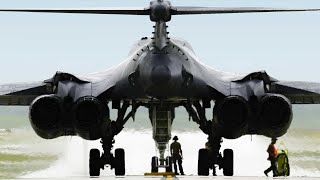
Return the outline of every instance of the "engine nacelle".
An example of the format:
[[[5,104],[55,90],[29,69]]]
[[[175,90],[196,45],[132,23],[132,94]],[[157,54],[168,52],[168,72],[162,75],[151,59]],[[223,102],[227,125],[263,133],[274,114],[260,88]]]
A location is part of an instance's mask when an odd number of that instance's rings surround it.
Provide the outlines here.
[[[214,110],[214,122],[213,129],[217,124],[218,128],[213,130],[215,133],[215,131],[223,137],[230,139],[235,139],[245,134],[246,134],[247,130],[249,117],[250,113],[250,109],[247,101],[243,98],[239,96],[229,96],[224,99],[216,104]]]
[[[279,137],[285,134],[287,131],[292,121],[292,106],[290,101],[285,96],[277,94],[268,94],[260,99],[261,107],[259,122],[258,134],[264,135],[268,137]]]
[[[37,97],[32,103],[31,103],[29,111],[29,118],[31,125],[36,133],[36,134],[45,139],[52,139],[66,134],[63,129],[61,124],[62,118],[62,99],[59,97],[55,95],[45,95]]]
[[[108,107],[101,103],[97,98],[90,96],[85,96],[87,97],[82,97],[77,100],[74,105],[73,110],[73,123],[77,134],[84,139],[89,140],[96,140],[102,137],[102,133],[107,133],[110,120],[108,116],[109,111]]]

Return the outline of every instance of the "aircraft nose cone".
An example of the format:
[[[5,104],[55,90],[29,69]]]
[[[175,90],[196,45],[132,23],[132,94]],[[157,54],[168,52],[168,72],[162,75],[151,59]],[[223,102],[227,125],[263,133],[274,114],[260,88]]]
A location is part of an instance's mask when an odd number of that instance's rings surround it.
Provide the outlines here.
[[[153,67],[152,71],[152,75],[151,78],[152,82],[156,85],[163,85],[167,84],[170,79],[171,79],[171,75],[170,71],[168,67],[163,65],[161,65],[159,66]]]

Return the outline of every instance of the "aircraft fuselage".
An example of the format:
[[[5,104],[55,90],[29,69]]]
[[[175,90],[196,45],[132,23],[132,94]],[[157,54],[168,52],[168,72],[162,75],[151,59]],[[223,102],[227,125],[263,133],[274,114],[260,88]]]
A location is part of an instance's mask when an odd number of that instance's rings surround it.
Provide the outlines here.
[[[129,75],[116,85],[114,92],[119,96],[136,99],[148,99],[152,98],[163,99],[185,100],[191,98],[212,98],[212,94],[206,84],[196,75],[200,74],[191,72],[202,71],[193,65],[199,63],[194,59],[195,55],[194,54],[190,55],[194,51],[186,44],[188,43],[178,40],[170,40],[167,46],[160,50],[151,46],[152,43],[150,38],[144,38],[136,44],[136,51],[133,50],[131,56],[131,61],[129,64],[131,70]],[[189,49],[189,53],[182,49]],[[143,46],[139,46],[139,44],[144,44]]]

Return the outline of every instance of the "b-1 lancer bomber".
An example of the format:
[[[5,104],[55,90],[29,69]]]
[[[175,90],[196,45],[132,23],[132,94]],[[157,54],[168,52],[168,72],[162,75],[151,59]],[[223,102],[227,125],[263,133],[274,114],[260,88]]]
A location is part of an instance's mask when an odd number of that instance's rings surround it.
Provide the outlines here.
[[[187,41],[169,36],[167,29],[167,24],[173,16],[204,14],[257,13],[268,12],[319,11],[320,9],[284,9],[249,7],[201,7],[173,6],[169,1],[163,0],[151,1],[149,6],[145,8],[79,8],[43,9],[39,8],[31,9],[0,9],[0,11],[54,13],[105,14],[134,15],[149,16],[151,21],[155,23],[153,35],[149,37],[143,37],[136,43],[125,60],[117,66],[102,72],[83,75],[77,75],[65,72],[58,72],[51,78],[38,83],[5,84],[0,86],[0,105],[17,105],[30,106],[29,116],[30,122],[36,134],[45,139],[51,139],[63,136],[79,136],[86,140],[101,140],[103,153],[96,149],[91,149],[89,162],[90,176],[99,176],[101,169],[108,165],[115,170],[115,175],[120,176],[125,175],[125,151],[120,148],[112,152],[115,136],[119,134],[128,120],[134,118],[139,106],[148,108],[155,143],[158,150],[158,156],[152,158],[151,168],[153,172],[157,172],[159,168],[165,168],[167,172],[172,172],[172,157],[166,155],[167,144],[171,138],[171,129],[175,116],[175,108],[184,107],[186,111],[194,122],[198,124],[201,131],[207,135],[209,144],[212,150],[200,149],[198,159],[198,175],[209,176],[209,169],[222,168],[224,176],[233,176],[234,172],[232,149],[226,149],[222,154],[220,150],[222,138],[231,139],[236,139],[244,135],[261,135],[272,138],[276,138],[285,134],[290,126],[292,119],[292,104],[320,104],[320,83],[280,81],[270,76],[264,71],[253,72],[245,75],[241,75],[219,71],[200,62],[190,45]],[[118,114],[115,120],[110,119],[110,108],[118,110]],[[205,113],[206,109],[212,109],[213,119],[208,119]]]

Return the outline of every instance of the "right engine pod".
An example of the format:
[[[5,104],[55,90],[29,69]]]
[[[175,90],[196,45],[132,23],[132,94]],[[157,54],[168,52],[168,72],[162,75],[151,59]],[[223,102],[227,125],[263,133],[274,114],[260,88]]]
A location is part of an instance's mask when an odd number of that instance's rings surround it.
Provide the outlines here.
[[[260,130],[258,130],[259,134],[261,134],[270,137],[279,137],[285,134],[290,125],[292,121],[292,106],[290,101],[285,96],[278,94],[268,94],[263,97],[262,97],[260,101],[261,105],[260,117],[259,122]]]
[[[242,97],[238,96],[228,96],[221,101],[216,103],[214,110],[214,117],[215,121],[214,123],[220,127],[217,129],[222,136],[229,139],[235,139],[245,134],[247,130],[249,117],[250,115],[250,108],[247,101]]]

